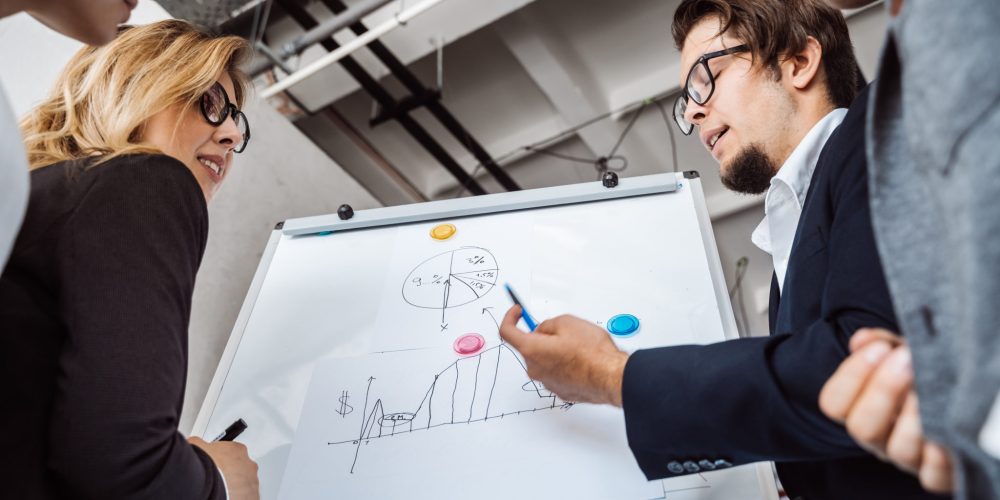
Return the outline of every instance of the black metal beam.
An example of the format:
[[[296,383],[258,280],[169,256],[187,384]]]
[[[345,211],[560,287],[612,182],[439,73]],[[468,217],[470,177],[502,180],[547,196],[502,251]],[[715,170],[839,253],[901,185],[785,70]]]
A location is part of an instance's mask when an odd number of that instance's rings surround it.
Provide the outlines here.
[[[398,101],[397,108],[392,109],[388,108],[384,108],[374,117],[369,120],[369,126],[374,127],[388,121],[395,119],[401,114],[408,113],[418,108],[426,106],[429,101],[440,99],[440,92],[435,91],[431,91],[425,94],[409,96]]]
[[[430,113],[438,119],[444,126],[485,168],[507,191],[521,190],[519,186],[492,158],[489,154],[468,132],[442,103],[436,99],[426,103],[426,107]],[[426,95],[429,91],[411,71],[383,44],[377,39],[366,45],[372,52],[411,93],[416,96]],[[323,0],[324,4],[336,15],[342,12],[348,8],[341,0]],[[349,26],[355,34],[359,35],[368,31],[363,22],[359,21]]]
[[[396,118],[402,127],[457,179],[459,184],[475,195],[487,194],[486,190],[458,164],[442,146],[414,119],[407,113],[401,113]],[[385,109],[397,109],[398,105],[397,100],[355,60],[348,56],[338,62],[362,87],[369,94]],[[310,13],[292,0],[276,0],[276,7],[280,8],[307,31],[319,24]],[[330,53],[340,46],[332,37],[319,43]]]

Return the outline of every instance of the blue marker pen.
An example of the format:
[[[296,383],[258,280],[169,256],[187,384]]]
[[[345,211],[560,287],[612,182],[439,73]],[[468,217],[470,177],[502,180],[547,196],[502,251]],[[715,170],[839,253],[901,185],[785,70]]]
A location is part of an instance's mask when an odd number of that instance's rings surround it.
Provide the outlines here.
[[[519,300],[512,289],[508,283],[504,285],[514,304],[521,307],[521,315],[523,319],[529,328],[530,331],[534,331],[536,329],[537,325],[535,321],[527,311],[524,306]]]

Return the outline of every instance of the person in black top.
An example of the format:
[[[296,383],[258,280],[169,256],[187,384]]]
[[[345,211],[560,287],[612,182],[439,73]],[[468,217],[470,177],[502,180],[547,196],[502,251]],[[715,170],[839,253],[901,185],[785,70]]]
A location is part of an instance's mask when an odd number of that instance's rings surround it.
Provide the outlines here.
[[[231,169],[234,152],[242,152],[250,138],[247,122],[239,107],[249,83],[236,67],[247,52],[246,42],[236,37],[213,37],[182,21],[173,20],[123,30],[115,41],[103,48],[84,47],[66,67],[51,95],[22,121],[31,168],[31,191],[27,215],[0,280],[0,373],[4,411],[0,413],[0,477],[5,497],[22,499],[49,498],[237,499],[258,498],[257,469],[242,444],[186,440],[178,431],[187,367],[187,332],[194,284],[208,235],[207,205]]]

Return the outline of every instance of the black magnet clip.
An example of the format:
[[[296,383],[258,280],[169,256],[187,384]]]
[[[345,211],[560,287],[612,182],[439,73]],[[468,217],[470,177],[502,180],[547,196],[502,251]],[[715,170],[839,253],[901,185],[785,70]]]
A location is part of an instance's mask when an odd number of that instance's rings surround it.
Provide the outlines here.
[[[338,217],[342,220],[346,220],[351,219],[354,215],[354,211],[352,207],[348,204],[342,204],[338,209]]]
[[[619,179],[617,173],[610,171],[603,173],[602,181],[603,185],[608,188],[612,188],[616,187],[619,183]]]

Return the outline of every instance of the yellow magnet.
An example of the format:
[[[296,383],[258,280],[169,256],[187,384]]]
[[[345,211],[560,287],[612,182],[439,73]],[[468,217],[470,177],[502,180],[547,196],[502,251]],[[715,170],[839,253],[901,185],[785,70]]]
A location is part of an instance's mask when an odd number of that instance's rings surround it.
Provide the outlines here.
[[[448,223],[444,224],[441,224],[433,228],[430,233],[431,237],[437,240],[446,240],[452,237],[457,231],[457,229],[455,225]]]

